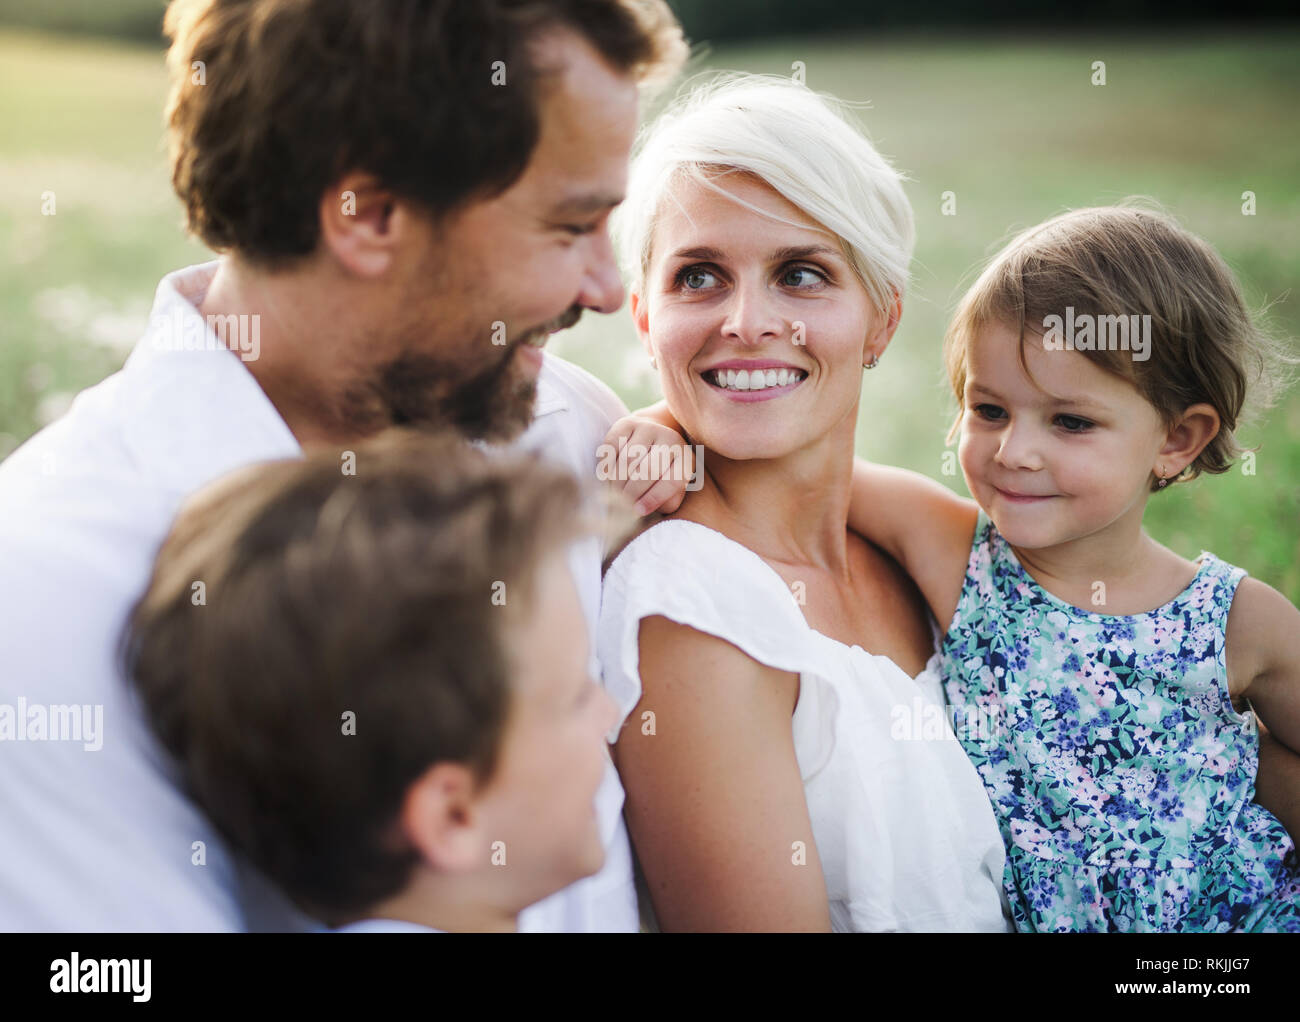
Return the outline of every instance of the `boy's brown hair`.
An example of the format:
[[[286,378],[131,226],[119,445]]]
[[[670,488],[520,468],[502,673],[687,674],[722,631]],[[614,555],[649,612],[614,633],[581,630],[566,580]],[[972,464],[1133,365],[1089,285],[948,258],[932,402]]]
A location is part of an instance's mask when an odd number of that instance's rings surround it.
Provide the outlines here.
[[[324,191],[349,171],[373,173],[383,187],[420,205],[436,218],[472,200],[501,194],[523,174],[538,140],[540,87],[548,71],[535,66],[531,47],[544,32],[565,27],[585,38],[613,68],[645,83],[661,80],[678,70],[687,53],[679,25],[662,0],[172,0],[163,27],[172,42],[167,59],[171,83],[167,108],[173,184],[186,209],[189,228],[214,250],[235,250],[252,263],[273,267],[313,252],[319,237],[319,207]]]
[[[1226,471],[1241,451],[1234,435],[1249,391],[1255,409],[1265,408],[1288,379],[1293,360],[1253,322],[1231,269],[1209,244],[1180,227],[1169,217],[1130,199],[1125,205],[1082,209],[1061,214],[1019,234],[994,258],[962,300],[945,337],[944,360],[959,405],[963,402],[968,348],[980,331],[995,323],[1005,324],[1021,334],[1020,360],[1028,374],[1023,344],[1044,334],[1046,317],[1064,315],[1067,308],[1096,317],[1151,316],[1148,358],[1138,359],[1121,347],[1079,351],[1099,366],[1133,384],[1168,425],[1191,404],[1209,403],[1222,421],[1218,433],[1178,479]],[[949,434],[950,441],[959,428],[960,415]]]
[[[183,785],[224,836],[305,910],[330,924],[351,917],[403,889],[419,854],[400,837],[397,822],[406,790],[436,761],[464,762],[484,783],[492,777],[509,708],[514,651],[506,642],[522,616],[534,610],[534,578],[541,558],[594,526],[575,477],[524,455],[481,452],[458,438],[392,431],[355,447],[355,475],[343,474],[339,451],[244,469],[205,490],[182,511],[158,555],[149,587],[129,618],[121,652],[157,736],[178,761]]]

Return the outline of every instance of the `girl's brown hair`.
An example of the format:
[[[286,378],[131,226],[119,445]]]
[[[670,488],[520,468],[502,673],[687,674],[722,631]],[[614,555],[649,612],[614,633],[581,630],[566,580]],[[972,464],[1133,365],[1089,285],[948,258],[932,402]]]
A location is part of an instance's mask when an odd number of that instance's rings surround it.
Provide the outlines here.
[[[1020,333],[1022,367],[1026,335],[1042,336],[1048,316],[1064,317],[1067,309],[1094,317],[1150,316],[1149,346],[1143,359],[1119,346],[1080,351],[1092,361],[1133,384],[1169,425],[1191,404],[1209,403],[1220,416],[1220,431],[1178,478],[1224,472],[1241,452],[1235,434],[1249,392],[1255,409],[1266,408],[1289,379],[1295,361],[1253,321],[1232,271],[1209,244],[1180,227],[1168,216],[1131,200],[1125,205],[1082,209],[1061,214],[1019,234],[993,260],[962,299],[945,338],[944,361],[957,401],[964,402],[968,350],[979,332],[993,324],[1004,324]],[[959,428],[960,415],[948,434],[951,441]],[[1153,476],[1151,490],[1160,488]]]

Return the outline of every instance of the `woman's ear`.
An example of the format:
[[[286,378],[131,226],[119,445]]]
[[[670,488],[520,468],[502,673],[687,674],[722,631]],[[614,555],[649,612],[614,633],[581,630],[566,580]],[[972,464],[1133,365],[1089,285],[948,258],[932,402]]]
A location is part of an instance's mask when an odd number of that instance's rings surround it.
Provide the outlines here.
[[[1169,428],[1165,442],[1159,450],[1157,463],[1154,467],[1156,474],[1162,478],[1171,478],[1178,475],[1199,456],[1202,451],[1217,435],[1221,427],[1221,420],[1217,411],[1206,402],[1189,406]]]
[[[649,357],[653,360],[655,356],[649,335],[648,318],[648,306],[635,286],[629,293],[629,307],[638,338]]]
[[[900,322],[902,313],[902,302],[901,295],[896,289],[892,294],[892,300],[885,311],[885,315],[877,313],[878,321],[865,340],[862,360],[864,364],[879,360],[892,338]]]
[[[383,275],[393,263],[398,249],[409,241],[415,225],[411,207],[380,186],[378,179],[364,173],[350,173],[322,195],[319,207],[322,245],[351,276],[371,278]]]

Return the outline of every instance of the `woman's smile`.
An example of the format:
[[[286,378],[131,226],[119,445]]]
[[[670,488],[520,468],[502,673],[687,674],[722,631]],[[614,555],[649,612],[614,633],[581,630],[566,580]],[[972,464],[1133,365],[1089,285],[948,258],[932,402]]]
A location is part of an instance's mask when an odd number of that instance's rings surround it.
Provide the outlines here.
[[[791,393],[807,378],[808,372],[787,363],[769,360],[733,360],[718,364],[703,371],[700,375],[710,387],[729,400],[740,402],[751,402],[769,400]]]

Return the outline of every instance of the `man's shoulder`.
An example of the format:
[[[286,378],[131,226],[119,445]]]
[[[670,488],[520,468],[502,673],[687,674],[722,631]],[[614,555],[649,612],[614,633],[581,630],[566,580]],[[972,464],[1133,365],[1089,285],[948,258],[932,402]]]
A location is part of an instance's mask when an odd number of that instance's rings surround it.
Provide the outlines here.
[[[552,405],[558,411],[560,405],[585,416],[606,422],[605,428],[619,418],[627,414],[627,408],[612,389],[588,370],[548,352],[545,357],[542,373],[539,378],[538,415],[545,415]]]
[[[518,448],[539,452],[564,463],[580,477],[594,477],[598,447],[613,423],[627,413],[626,407],[611,389],[586,370],[548,353],[538,380],[538,390],[533,422],[517,443]]]
[[[122,402],[120,372],[81,392],[64,415],[35,433],[0,463],[0,516],[6,520],[8,538],[24,546],[43,534],[57,544],[59,532],[70,533],[78,522],[102,522],[118,517],[118,511],[137,517],[143,507],[153,503],[155,495],[132,450],[122,423],[112,412]]]

